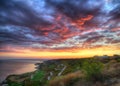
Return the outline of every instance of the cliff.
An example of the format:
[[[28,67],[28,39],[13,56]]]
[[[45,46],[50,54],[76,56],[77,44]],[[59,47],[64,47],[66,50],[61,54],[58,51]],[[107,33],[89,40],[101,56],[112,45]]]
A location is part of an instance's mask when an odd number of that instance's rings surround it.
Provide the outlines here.
[[[35,64],[37,69],[36,71],[29,73],[27,73],[19,75],[12,75],[8,76],[4,82],[3,81],[2,86],[120,86],[120,55],[108,56],[104,55],[106,56],[94,56],[93,58],[81,59],[73,59],[53,60],[49,60],[42,63],[37,63]]]

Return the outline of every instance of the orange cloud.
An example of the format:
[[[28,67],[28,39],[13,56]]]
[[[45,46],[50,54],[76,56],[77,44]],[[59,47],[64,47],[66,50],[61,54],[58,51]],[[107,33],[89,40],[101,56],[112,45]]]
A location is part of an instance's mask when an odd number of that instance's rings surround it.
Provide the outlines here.
[[[94,17],[91,15],[86,16],[88,17],[81,18],[76,20],[71,24],[74,25],[80,29],[83,29],[83,25],[86,24],[84,23],[92,19]]]
[[[69,58],[67,59],[72,58],[82,58],[91,57],[95,55],[107,55],[120,54],[119,51],[120,53],[120,49],[114,46],[103,46],[103,47],[87,48],[80,48],[82,49],[78,48],[68,49],[53,50],[47,49],[49,50],[45,49],[47,50],[42,49],[44,50],[40,49],[42,50],[28,49],[20,49],[20,48],[15,50],[12,52],[1,52],[0,54],[1,58],[2,56],[11,57],[18,57],[22,58],[23,57],[30,58],[34,58],[49,59],[54,59],[67,58],[65,59]],[[15,53],[18,52],[20,53]]]

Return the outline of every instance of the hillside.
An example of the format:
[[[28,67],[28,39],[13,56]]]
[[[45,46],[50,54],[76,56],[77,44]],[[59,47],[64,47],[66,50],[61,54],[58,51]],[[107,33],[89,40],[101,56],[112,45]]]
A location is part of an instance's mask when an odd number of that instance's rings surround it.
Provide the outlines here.
[[[81,59],[71,59],[53,60],[49,60],[42,63],[36,63],[36,71],[19,75],[12,75],[8,76],[4,82],[3,81],[2,86],[120,86],[120,55],[108,56],[104,55],[106,56],[94,56],[93,58]]]

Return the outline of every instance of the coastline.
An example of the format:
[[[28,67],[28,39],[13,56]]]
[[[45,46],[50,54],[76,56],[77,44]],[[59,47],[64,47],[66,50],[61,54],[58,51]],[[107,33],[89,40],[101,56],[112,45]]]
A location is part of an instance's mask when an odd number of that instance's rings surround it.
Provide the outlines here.
[[[17,74],[15,75],[23,74],[27,72],[31,72],[36,70],[35,66],[36,68],[35,63],[41,62],[40,61],[42,60],[33,60],[25,59],[27,60],[21,59],[4,59],[0,60],[0,69],[1,67],[0,75],[0,82],[1,84],[3,80],[4,81],[9,75],[12,75]]]
[[[35,63],[36,67],[36,71],[30,73],[26,73],[18,75],[12,75],[8,76],[4,83],[2,84],[7,84],[9,83],[14,84],[18,84],[15,86],[22,86],[23,83],[26,86],[40,86],[38,85],[45,86],[55,86],[61,82],[66,86],[66,85],[71,83],[71,80],[77,79],[79,81],[72,81],[73,84],[79,84],[79,82],[85,86],[89,86],[84,83],[91,84],[90,86],[118,86],[115,84],[120,84],[119,82],[120,80],[119,72],[120,70],[120,55],[115,55],[117,56],[101,56],[103,57],[96,56],[92,58],[82,59],[66,59],[52,60],[48,60],[41,63]],[[100,82],[98,78],[98,81],[91,81],[92,79],[89,81],[84,80],[85,75],[83,73],[81,70],[83,63],[83,62],[91,61],[89,65],[85,65],[86,68],[88,66],[95,62],[98,63],[102,64],[104,65],[104,69],[101,72],[104,77],[105,78],[101,81]],[[95,66],[92,67],[97,67],[98,69],[99,64]],[[70,86],[75,86],[73,85],[67,85]],[[101,85],[96,85],[96,84],[100,84]],[[99,73],[98,75],[95,76],[99,76]],[[102,79],[101,77],[100,81]],[[61,86],[63,85],[58,85]],[[78,86],[80,85],[75,85]]]

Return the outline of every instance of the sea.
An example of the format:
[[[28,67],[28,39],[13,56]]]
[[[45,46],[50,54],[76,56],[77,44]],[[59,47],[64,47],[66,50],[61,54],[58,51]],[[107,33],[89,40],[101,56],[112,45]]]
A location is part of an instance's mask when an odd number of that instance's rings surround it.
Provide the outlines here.
[[[23,74],[23,73],[35,71],[36,70],[35,66],[36,68],[35,63],[40,63],[44,61],[37,59],[1,59],[0,62],[0,83],[5,80],[8,75],[15,74]]]

